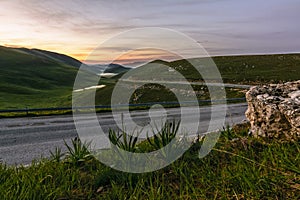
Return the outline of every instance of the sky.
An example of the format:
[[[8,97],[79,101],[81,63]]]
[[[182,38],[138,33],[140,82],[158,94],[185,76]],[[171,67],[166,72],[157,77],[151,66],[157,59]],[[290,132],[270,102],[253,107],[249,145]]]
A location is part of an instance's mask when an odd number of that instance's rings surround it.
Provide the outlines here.
[[[150,1],[134,0],[114,0],[110,1],[92,0],[12,0],[0,0],[0,45],[16,47],[38,48],[66,54],[74,57],[82,61],[100,63],[105,63],[109,60],[105,56],[98,56],[88,61],[88,56],[94,49],[99,47],[104,42],[118,34],[135,28],[152,27],[168,28],[185,34],[201,44],[210,55],[256,54],[300,52],[300,28],[299,24],[300,14],[300,0],[253,0],[249,1],[237,0],[189,0],[185,1],[175,0],[154,0]],[[122,56],[121,63],[133,63],[156,58],[168,60],[173,58],[171,54],[153,50],[146,49],[136,51],[127,55]],[[107,54],[111,51],[127,51],[122,46],[103,51],[103,55]]]

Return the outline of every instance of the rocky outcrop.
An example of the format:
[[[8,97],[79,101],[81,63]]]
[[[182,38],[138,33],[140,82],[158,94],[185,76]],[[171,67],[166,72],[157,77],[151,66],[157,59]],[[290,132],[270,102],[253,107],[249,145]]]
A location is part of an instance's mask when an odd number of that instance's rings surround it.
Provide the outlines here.
[[[272,138],[294,139],[296,137],[300,137],[300,80],[298,81],[285,83],[283,84],[273,84],[261,86],[257,86],[253,87],[246,93],[246,97],[248,104],[248,109],[246,112],[246,116],[250,122],[251,126],[250,131],[254,136],[258,136]]]

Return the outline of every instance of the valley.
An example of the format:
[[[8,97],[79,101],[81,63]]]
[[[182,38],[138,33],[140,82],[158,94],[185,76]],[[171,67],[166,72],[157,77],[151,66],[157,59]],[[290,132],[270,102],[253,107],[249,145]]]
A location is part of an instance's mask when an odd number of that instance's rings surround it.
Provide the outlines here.
[[[79,68],[83,63],[69,56],[44,50],[6,47],[0,46],[0,110],[14,109],[66,107],[71,106],[72,98],[73,85]],[[275,83],[296,80],[300,78],[297,71],[300,71],[300,54],[282,54],[278,55],[228,56],[213,57],[225,84],[249,85],[257,85],[265,83]],[[98,84],[102,86],[97,88],[96,97],[96,105],[110,105],[110,100],[113,89],[123,74],[131,69],[118,64],[111,64],[107,67],[106,65],[85,65],[87,77],[98,75],[100,80]],[[161,64],[177,71],[185,77],[191,83],[199,101],[209,99],[209,95],[208,88],[204,85],[200,74],[193,67],[191,63],[203,62],[203,58],[195,58],[188,60],[178,60],[170,62],[159,60],[155,60],[145,65],[144,68],[149,64]],[[172,93],[172,89],[165,88],[153,81],[154,83],[148,84],[136,89],[129,103],[137,103],[160,102],[176,101],[176,97]],[[226,98],[243,98],[246,90],[244,86],[238,87],[231,85],[226,85]],[[89,93],[85,91],[83,97]],[[90,87],[96,86],[91,83]],[[174,87],[179,87],[176,83]],[[191,91],[184,91],[188,93]]]

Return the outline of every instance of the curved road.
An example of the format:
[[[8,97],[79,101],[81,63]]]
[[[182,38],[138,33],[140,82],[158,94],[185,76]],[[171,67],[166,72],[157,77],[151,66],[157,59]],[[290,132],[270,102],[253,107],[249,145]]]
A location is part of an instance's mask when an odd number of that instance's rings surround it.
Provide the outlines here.
[[[18,164],[29,164],[32,160],[41,158],[42,157],[49,157],[50,151],[54,151],[56,147],[61,148],[63,152],[66,151],[64,140],[68,143],[70,143],[71,139],[76,137],[77,135],[76,129],[72,115],[65,115],[61,116],[53,116],[0,119],[0,162],[3,162],[9,165]],[[244,114],[247,108],[246,102],[241,104],[235,104],[227,105],[226,123],[232,125],[243,121],[246,118]],[[211,107],[207,106],[200,108],[200,132],[203,133],[207,132],[208,125],[211,119]],[[101,113],[97,115],[99,123],[104,131],[106,131],[116,126],[112,116],[110,113]],[[130,113],[136,124],[146,124],[149,120],[149,116],[147,111],[134,111]],[[172,108],[167,110],[168,119],[180,119],[180,108]],[[195,123],[196,118],[193,117],[195,108],[191,107],[188,108],[190,112],[189,123]],[[88,130],[90,122],[88,117],[82,119],[84,124]],[[215,105],[216,111],[224,109],[224,105]]]

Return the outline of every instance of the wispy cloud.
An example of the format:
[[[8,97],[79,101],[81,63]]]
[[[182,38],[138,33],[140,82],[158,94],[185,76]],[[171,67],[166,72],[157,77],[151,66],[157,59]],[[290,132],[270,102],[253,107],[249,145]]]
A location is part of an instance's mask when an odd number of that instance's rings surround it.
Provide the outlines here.
[[[278,0],[268,1],[254,0],[250,1],[230,0],[206,0],[198,1],[194,0],[184,1],[175,0],[157,1],[145,1],[131,0],[127,1],[65,0],[44,1],[36,0],[2,0],[0,4],[0,22],[2,27],[0,31],[0,44],[15,45],[47,49],[73,55],[80,59],[84,59],[91,51],[99,46],[102,42],[116,34],[134,28],[155,26],[174,29],[184,33],[201,43],[210,54],[233,54],[258,52],[262,53],[300,51],[300,42],[298,38],[300,34],[300,28],[298,24],[300,5],[299,0]],[[113,47],[102,47],[108,51],[129,51],[131,47],[121,45]],[[140,62],[141,56],[136,59]],[[144,54],[145,58],[150,55]],[[99,60],[100,63],[106,60]]]

